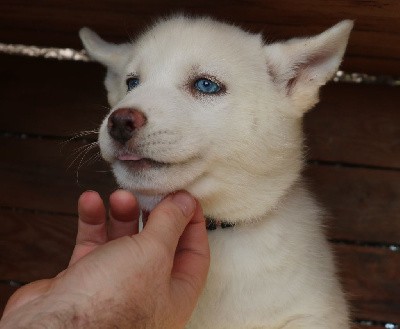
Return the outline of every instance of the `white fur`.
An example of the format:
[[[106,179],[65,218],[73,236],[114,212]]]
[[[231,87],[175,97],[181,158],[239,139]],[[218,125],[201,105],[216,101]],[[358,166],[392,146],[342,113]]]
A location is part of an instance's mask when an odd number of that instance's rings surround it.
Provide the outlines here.
[[[336,71],[341,61],[352,25],[352,21],[344,21],[316,37],[290,40],[282,43],[265,44],[261,36],[248,33],[236,27],[206,18],[189,18],[178,16],[159,22],[131,44],[115,45],[106,43],[88,29],[81,29],[81,38],[90,55],[108,67],[105,83],[112,111],[122,107],[138,108],[147,118],[147,122],[128,143],[129,150],[141,156],[172,165],[165,167],[157,167],[135,172],[116,159],[116,145],[107,132],[107,115],[100,129],[99,139],[102,155],[111,164],[118,183],[136,194],[143,209],[152,209],[166,194],[181,189],[187,190],[199,199],[207,216],[236,223],[235,228],[215,230],[209,233],[212,261],[206,288],[187,327],[200,329],[245,328],[286,329],[349,328],[347,309],[335,272],[331,252],[321,228],[320,209],[304,187],[300,175],[303,164],[302,145],[302,115],[318,101],[318,90]],[[226,94],[195,96],[190,90],[193,77],[214,76],[226,86]],[[126,92],[125,80],[130,72],[140,76],[140,85],[130,92]]]

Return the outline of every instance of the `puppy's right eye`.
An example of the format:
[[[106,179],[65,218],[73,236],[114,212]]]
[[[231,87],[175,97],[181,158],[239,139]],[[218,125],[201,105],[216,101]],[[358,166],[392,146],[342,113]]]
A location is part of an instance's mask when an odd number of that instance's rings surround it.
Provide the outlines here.
[[[204,78],[200,78],[194,82],[194,88],[202,93],[207,94],[215,94],[221,91],[221,87],[215,82],[211,81],[210,79]]]
[[[128,92],[137,87],[140,83],[140,82],[139,78],[135,77],[131,77],[126,80],[127,90]]]

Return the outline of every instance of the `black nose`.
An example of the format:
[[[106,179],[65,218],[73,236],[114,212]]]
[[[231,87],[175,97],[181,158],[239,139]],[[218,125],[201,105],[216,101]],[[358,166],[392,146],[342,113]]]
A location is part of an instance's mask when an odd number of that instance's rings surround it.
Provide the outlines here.
[[[108,130],[111,137],[115,140],[122,144],[124,144],[131,139],[136,129],[138,129],[143,126],[146,122],[146,118],[143,113],[135,109],[125,108],[121,108],[116,110],[109,116],[108,123]]]

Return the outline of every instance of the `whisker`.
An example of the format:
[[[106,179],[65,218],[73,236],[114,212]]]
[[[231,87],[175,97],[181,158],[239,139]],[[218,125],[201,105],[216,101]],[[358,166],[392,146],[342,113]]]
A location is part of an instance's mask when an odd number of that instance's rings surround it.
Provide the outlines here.
[[[80,160],[76,171],[76,181],[79,186],[79,171],[82,166],[88,161],[91,159],[89,158],[90,159],[85,162],[84,161],[85,158],[89,151],[90,151],[94,148],[97,147],[97,142],[96,145],[91,144],[84,150],[83,155]],[[96,154],[97,156],[97,153]]]
[[[86,144],[82,146],[80,146],[76,148],[72,151],[70,155],[74,155],[78,153],[81,153],[83,149],[84,149],[91,145],[98,144],[98,142],[91,142],[93,143]]]
[[[90,151],[97,146],[97,142],[96,145],[90,144],[88,146],[83,152],[83,155],[80,161],[78,166],[78,170],[80,169],[85,158],[89,151]]]
[[[62,142],[62,147],[66,145],[68,143],[84,136],[92,135],[93,134],[97,134],[99,133],[99,129],[92,129],[94,130],[90,130],[82,131],[76,134],[65,141]]]
[[[96,162],[96,161],[100,159],[100,153],[96,152],[98,153],[96,153],[88,158],[87,160],[82,163],[82,164],[78,169],[86,165],[92,164]]]
[[[78,160],[80,157],[81,159],[79,163],[81,163],[84,158],[89,151],[98,146],[98,142],[92,142],[92,143],[85,145],[84,145],[76,149],[71,156],[74,156],[74,158],[69,165],[67,169],[71,168],[73,164],[75,164]]]
[[[80,146],[71,151],[72,152],[68,155],[70,156],[79,155],[82,151],[83,150],[87,148],[89,146],[86,144],[82,146]]]

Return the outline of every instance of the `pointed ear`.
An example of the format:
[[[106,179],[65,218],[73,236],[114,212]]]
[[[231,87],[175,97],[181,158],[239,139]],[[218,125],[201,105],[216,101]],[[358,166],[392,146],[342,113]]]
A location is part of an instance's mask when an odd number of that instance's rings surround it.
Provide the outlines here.
[[[100,38],[96,33],[88,28],[84,27],[79,31],[79,35],[84,46],[90,57],[99,62],[108,68],[118,70],[119,67],[127,61],[129,54],[129,50],[131,49],[132,45],[128,43],[120,44],[109,43]]]
[[[268,71],[274,84],[292,100],[295,102],[295,107],[300,108],[301,115],[318,101],[318,93],[319,87],[325,84],[336,72],[340,64],[347,45],[350,32],[353,26],[353,22],[349,20],[344,20],[319,35],[308,38],[297,38],[289,40],[285,42],[276,43],[265,46],[267,58]]]
[[[118,44],[109,43],[103,40],[93,31],[87,28],[82,28],[79,32],[80,37],[83,44],[90,57],[107,67],[107,74],[104,82],[108,93],[108,100],[111,106],[113,106],[124,96],[119,86],[120,77],[122,68],[127,64],[132,49],[132,45],[128,43]]]

